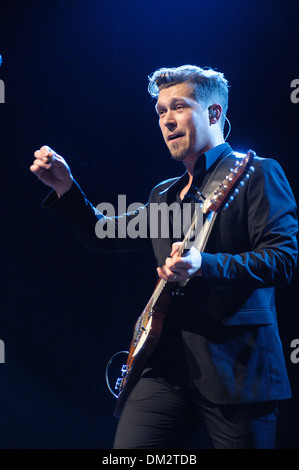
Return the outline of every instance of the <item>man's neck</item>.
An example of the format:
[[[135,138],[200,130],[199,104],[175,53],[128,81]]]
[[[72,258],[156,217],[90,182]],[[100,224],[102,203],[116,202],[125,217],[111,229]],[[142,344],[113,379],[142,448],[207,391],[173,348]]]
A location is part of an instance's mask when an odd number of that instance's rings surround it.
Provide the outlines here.
[[[184,160],[184,164],[187,172],[189,176],[189,180],[187,184],[182,190],[180,194],[180,198],[183,199],[186,193],[187,193],[191,186],[193,181],[194,171],[195,166],[197,161],[203,154],[219,145],[225,143],[225,142],[222,135],[216,142],[215,140],[215,145],[208,146],[201,151],[196,155],[188,157]]]
[[[194,173],[194,169],[198,158],[206,152],[219,145],[225,143],[223,136],[214,143],[214,145],[210,145],[205,148],[198,153],[198,154],[185,159],[183,163],[184,163],[187,172],[189,176],[189,187],[192,183]]]
[[[194,168],[196,163],[198,159],[204,152],[201,152],[200,155],[198,155],[192,159],[191,158],[184,162],[185,167],[189,176],[189,180],[187,184],[182,190],[180,194],[180,198],[183,200],[185,195],[188,191],[190,188],[192,184],[194,172]]]

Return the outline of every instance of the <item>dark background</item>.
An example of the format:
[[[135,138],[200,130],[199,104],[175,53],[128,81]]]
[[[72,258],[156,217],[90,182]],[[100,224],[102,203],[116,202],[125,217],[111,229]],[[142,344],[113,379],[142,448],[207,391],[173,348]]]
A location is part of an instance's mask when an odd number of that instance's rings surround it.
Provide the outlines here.
[[[0,52],[3,58],[0,77],[5,83],[5,104],[0,105],[1,127],[1,238],[2,259],[0,338],[5,342],[6,364],[0,364],[0,447],[4,449],[75,448],[111,448],[117,420],[112,416],[115,402],[105,384],[105,366],[115,351],[128,348],[134,323],[152,292],[156,280],[152,253],[95,254],[88,252],[64,229],[39,207],[48,190],[29,171],[34,151],[46,143],[66,158],[76,179],[95,205],[103,201],[117,204],[117,194],[126,194],[128,204],[136,201],[145,202],[152,187],[163,179],[181,174],[184,168],[171,161],[161,138],[153,103],[147,92],[147,76],[161,66],[176,66],[188,63],[215,68],[224,73],[230,83],[230,102],[228,116],[233,127],[228,142],[238,151],[245,152],[251,147],[258,155],[276,158],[283,167],[298,201],[298,125],[299,105],[291,102],[291,80],[298,78],[298,9],[293,1],[259,0],[219,2],[184,0],[153,0],[146,2],[137,0],[0,1]],[[281,405],[277,443],[277,448],[299,448],[299,402],[298,365],[290,361],[292,339],[299,338],[297,277],[290,286],[277,291],[279,325],[294,397]],[[209,446],[203,437],[202,447]]]

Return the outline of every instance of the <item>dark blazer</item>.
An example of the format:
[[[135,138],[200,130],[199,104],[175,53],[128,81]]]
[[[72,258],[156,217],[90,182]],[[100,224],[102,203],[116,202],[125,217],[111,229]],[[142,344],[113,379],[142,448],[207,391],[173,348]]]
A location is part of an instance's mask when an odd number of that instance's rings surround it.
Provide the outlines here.
[[[221,404],[255,402],[284,399],[291,395],[277,324],[274,287],[287,284],[291,281],[296,266],[297,254],[297,229],[296,204],[290,187],[281,167],[275,160],[256,157],[253,163],[255,170],[229,208],[219,214],[202,257],[202,277],[192,278],[186,286],[184,295],[175,300],[166,318],[160,343],[149,363],[163,370],[168,370],[170,379],[183,386],[197,387],[203,396],[215,403]],[[112,218],[104,218],[85,197],[78,185],[74,183],[71,189],[58,200],[52,192],[42,204],[90,249],[97,251],[115,249],[139,249],[147,243],[149,239],[101,238],[96,237],[96,224],[114,227],[117,233],[119,226],[125,227],[138,216],[140,223],[146,222],[148,229],[152,203],[173,202],[177,193],[186,184],[187,174],[162,182],[152,190],[147,204],[131,213]],[[197,162],[194,180],[197,187],[202,188],[218,160],[231,151],[227,143],[206,153],[206,168],[202,168],[203,156]],[[151,238],[157,264],[161,266],[171,249],[171,239],[158,237]]]

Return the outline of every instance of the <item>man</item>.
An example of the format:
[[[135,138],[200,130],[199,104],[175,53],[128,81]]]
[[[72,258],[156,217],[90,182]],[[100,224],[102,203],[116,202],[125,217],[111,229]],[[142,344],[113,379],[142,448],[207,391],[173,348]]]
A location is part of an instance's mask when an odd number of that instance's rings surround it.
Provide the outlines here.
[[[275,160],[255,157],[253,163],[255,170],[226,211],[219,211],[205,249],[202,253],[193,246],[180,256],[180,240],[170,235],[167,239],[161,233],[151,239],[157,262],[158,276],[176,287],[188,282],[174,299],[167,313],[158,345],[148,360],[139,380],[129,395],[120,418],[114,444],[114,448],[183,448],[194,431],[202,424],[206,426],[214,448],[274,448],[278,401],[291,396],[277,325],[274,297],[274,286],[286,284],[293,278],[297,257],[297,232],[296,205],[290,188],[282,169]],[[149,93],[157,99],[156,108],[163,137],[172,157],[185,165],[186,172],[180,177],[165,181],[154,188],[145,207],[112,220],[98,213],[87,200],[75,181],[65,160],[46,146],[36,151],[31,171],[54,190],[42,204],[92,250],[113,249],[124,243],[123,239],[101,239],[96,236],[95,227],[97,223],[107,226],[114,223],[117,231],[121,221],[127,224],[136,217],[149,221],[153,203],[182,203],[204,194],[219,165],[234,153],[222,137],[228,100],[228,84],[222,73],[187,65],[182,67],[157,70],[150,78]],[[144,242],[129,239],[127,243]]]

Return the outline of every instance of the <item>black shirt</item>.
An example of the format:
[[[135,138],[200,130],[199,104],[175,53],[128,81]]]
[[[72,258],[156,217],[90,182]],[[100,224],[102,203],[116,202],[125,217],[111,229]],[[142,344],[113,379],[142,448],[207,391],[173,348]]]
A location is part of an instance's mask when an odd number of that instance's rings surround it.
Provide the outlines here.
[[[174,385],[184,389],[194,388],[191,371],[189,369],[190,359],[186,361],[186,355],[189,351],[185,351],[182,335],[182,329],[184,328],[185,318],[195,306],[194,299],[201,286],[201,277],[196,277],[189,282],[185,290],[183,295],[174,296],[174,299],[164,321],[162,333],[157,347],[152,355],[147,362],[146,374],[156,377],[164,377]],[[192,185],[183,200],[179,197],[182,190],[188,183],[189,176],[186,172],[180,180],[180,184],[175,186],[176,191],[168,202],[169,205],[174,202],[178,202],[174,207],[174,212],[170,212],[170,234],[177,233],[173,226],[174,220],[180,221],[180,227],[186,229],[183,225],[183,204],[191,204],[191,214],[193,214],[197,199],[193,197],[204,188],[205,184],[218,162],[219,158],[226,154],[229,148],[228,144],[224,143],[208,151],[200,156],[195,165]],[[171,236],[172,242],[181,241],[186,233],[186,231],[179,236]]]

